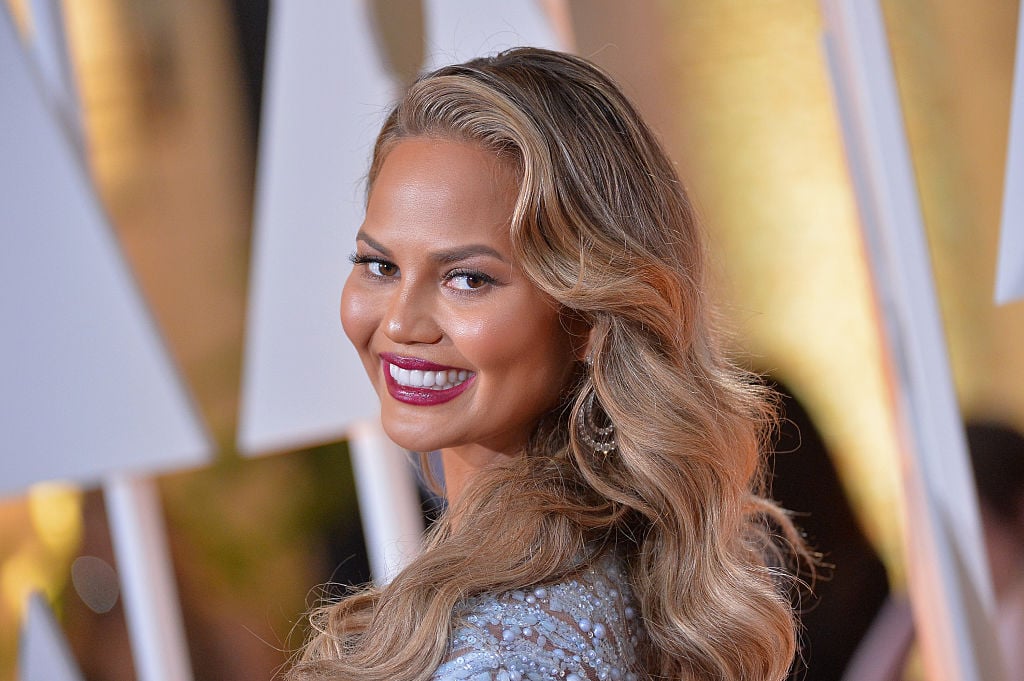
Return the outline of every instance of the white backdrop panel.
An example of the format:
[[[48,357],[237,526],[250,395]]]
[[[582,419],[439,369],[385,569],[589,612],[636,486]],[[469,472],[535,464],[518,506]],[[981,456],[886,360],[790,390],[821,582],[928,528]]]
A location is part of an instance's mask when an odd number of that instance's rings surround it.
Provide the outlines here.
[[[347,422],[376,415],[376,400],[357,355],[345,338],[338,317],[340,294],[363,210],[363,183],[374,138],[395,90],[374,45],[364,2],[276,2],[272,4],[258,181],[239,442],[242,452],[254,454],[341,439]]]
[[[1024,298],[1024,6],[1018,14],[1018,26],[1006,173],[1005,174],[1001,233],[996,290],[996,299],[999,304]]]
[[[14,493],[32,482],[55,478],[94,482],[111,471],[151,471],[198,464],[207,458],[208,442],[123,259],[76,151],[77,138],[47,104],[6,9],[0,12],[0,202],[0,313],[5,327],[0,342],[0,429],[4,434],[0,495]]]
[[[45,93],[51,100],[58,114],[79,143],[82,135],[81,118],[78,102],[78,94],[64,26],[64,17],[60,0],[30,0],[32,31],[31,50],[43,81]]]
[[[19,681],[82,681],[82,677],[76,665],[68,644],[45,599],[39,594],[34,594],[28,601],[28,611],[20,642],[19,661]]]
[[[377,402],[358,357],[345,338],[338,317],[340,294],[349,266],[346,260],[363,216],[364,182],[375,136],[397,91],[378,53],[364,2],[276,2],[272,6],[263,130],[260,153],[246,351],[238,442],[243,453],[258,454],[340,439],[351,421],[377,417]],[[538,5],[530,0],[502,3],[450,1],[431,2],[426,5],[429,64],[440,64],[519,44],[554,45],[554,35]]]

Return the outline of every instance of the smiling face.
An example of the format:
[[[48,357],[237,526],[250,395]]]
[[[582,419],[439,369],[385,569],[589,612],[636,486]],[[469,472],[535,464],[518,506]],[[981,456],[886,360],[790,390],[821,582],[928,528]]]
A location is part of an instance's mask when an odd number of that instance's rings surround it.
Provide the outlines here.
[[[345,332],[357,349],[379,397],[384,428],[392,441],[413,451],[465,448],[498,454],[515,454],[525,443],[538,419],[556,405],[577,360],[573,338],[564,327],[557,306],[527,278],[511,256],[510,224],[518,185],[513,171],[492,153],[473,145],[432,138],[410,138],[397,143],[387,155],[371,189],[365,220],[358,234],[353,269],[343,290],[341,315]]]

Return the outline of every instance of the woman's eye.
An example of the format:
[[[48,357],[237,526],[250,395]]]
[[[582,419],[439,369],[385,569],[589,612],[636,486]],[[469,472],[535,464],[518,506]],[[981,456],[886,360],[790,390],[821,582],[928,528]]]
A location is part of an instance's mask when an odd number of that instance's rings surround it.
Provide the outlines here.
[[[365,271],[368,276],[375,278],[392,278],[398,276],[399,271],[398,267],[394,264],[377,256],[367,256],[354,253],[348,257],[353,265],[365,267]]]
[[[452,288],[459,290],[470,291],[480,289],[495,282],[492,278],[481,273],[473,272],[453,272],[447,276],[447,284]]]
[[[382,277],[393,277],[397,272],[398,268],[394,265],[390,263],[381,261],[369,261],[367,264],[367,268],[372,275]]]

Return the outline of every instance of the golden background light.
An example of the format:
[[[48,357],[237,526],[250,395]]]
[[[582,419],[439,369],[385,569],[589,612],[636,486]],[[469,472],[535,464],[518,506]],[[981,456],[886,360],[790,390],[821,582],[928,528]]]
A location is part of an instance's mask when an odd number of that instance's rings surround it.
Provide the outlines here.
[[[1007,146],[1016,26],[1020,3],[1016,0],[991,0],[979,4],[937,0],[892,0],[883,3],[924,215],[957,391],[965,415],[1001,418],[1024,429],[1024,342],[1024,301],[997,307],[993,304],[996,256]]]

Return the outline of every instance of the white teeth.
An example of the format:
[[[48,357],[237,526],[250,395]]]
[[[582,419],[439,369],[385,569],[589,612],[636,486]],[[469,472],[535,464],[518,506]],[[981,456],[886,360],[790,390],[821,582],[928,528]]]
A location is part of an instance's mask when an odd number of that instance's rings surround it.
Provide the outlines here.
[[[468,379],[473,373],[465,370],[445,370],[433,371],[409,370],[401,368],[396,365],[388,363],[388,372],[398,385],[409,387],[418,387],[429,388],[433,390],[446,390],[452,388]]]

